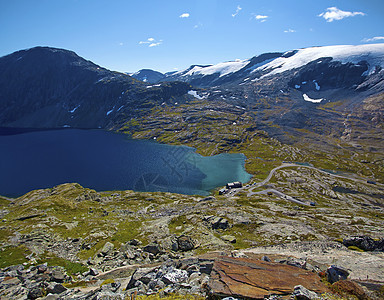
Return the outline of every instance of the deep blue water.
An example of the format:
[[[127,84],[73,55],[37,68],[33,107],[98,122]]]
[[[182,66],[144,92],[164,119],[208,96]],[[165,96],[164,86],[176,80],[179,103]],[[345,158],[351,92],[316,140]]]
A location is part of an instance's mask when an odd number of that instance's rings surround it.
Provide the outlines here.
[[[0,129],[0,195],[11,197],[19,196],[35,189],[52,187],[59,184],[70,182],[77,182],[83,186],[99,191],[132,189],[139,191],[166,191],[187,194],[195,194],[206,195],[213,189],[232,181],[238,181],[247,182],[251,176],[244,170],[245,156],[241,154],[222,154],[211,157],[202,157],[191,147],[165,145],[150,141],[133,140],[124,135],[100,130],[90,130],[68,129],[24,132],[19,130]]]

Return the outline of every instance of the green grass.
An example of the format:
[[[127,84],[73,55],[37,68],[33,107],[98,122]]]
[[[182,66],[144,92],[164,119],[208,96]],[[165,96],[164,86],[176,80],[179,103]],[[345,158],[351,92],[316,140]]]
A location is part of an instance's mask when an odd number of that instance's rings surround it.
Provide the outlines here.
[[[112,241],[116,241],[120,243],[125,243],[132,239],[136,238],[137,236],[140,232],[141,222],[139,221],[124,221],[120,223],[119,223],[117,232],[113,235],[111,239]]]
[[[2,248],[0,251],[0,268],[4,268],[8,266],[20,264],[27,262],[28,262],[27,256],[31,253],[30,250],[23,246],[9,246]]]
[[[72,275],[78,273],[82,273],[88,270],[88,267],[80,263],[72,262],[62,258],[58,257],[54,254],[49,252],[45,252],[40,258],[37,263],[43,263],[47,262],[49,266],[61,266],[65,268],[68,273]]]

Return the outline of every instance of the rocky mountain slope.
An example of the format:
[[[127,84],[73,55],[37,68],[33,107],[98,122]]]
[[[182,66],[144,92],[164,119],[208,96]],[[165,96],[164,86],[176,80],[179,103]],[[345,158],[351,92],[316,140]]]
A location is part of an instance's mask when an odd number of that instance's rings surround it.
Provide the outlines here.
[[[189,84],[179,83],[170,83],[150,88],[144,83],[136,80],[128,75],[107,70],[78,56],[73,52],[67,50],[44,47],[38,47],[20,51],[0,58],[0,126],[7,127],[24,127],[47,128],[69,127],[86,128],[103,128],[110,127],[120,119],[126,120],[133,116],[138,116],[148,111],[154,106],[164,103],[185,102],[189,97],[187,92],[190,88]]]

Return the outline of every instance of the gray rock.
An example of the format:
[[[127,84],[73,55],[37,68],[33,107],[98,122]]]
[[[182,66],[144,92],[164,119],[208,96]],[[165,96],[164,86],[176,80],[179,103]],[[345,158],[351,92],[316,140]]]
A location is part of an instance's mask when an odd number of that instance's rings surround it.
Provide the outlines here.
[[[346,280],[349,274],[348,270],[342,267],[334,265],[331,265],[327,270],[327,280],[331,283],[338,282],[336,281],[342,280]]]
[[[294,287],[294,291],[292,295],[296,300],[307,300],[320,299],[320,297],[318,297],[316,293],[307,289],[301,285],[298,285]]]
[[[88,274],[92,276],[97,276],[99,273],[97,269],[95,268],[90,268]]]
[[[353,246],[357,247],[365,251],[384,251],[383,245],[382,245],[384,240],[378,241],[373,240],[373,239],[368,236],[357,236],[349,238],[343,240],[343,243],[346,247]]]
[[[160,246],[156,243],[152,243],[148,245],[143,248],[143,251],[150,253],[154,255],[156,255],[160,253],[161,253],[161,251]]]
[[[267,262],[271,262],[270,258],[268,256],[264,256],[260,259],[263,261]]]
[[[165,283],[162,280],[158,279],[153,279],[155,280],[151,280],[148,284],[148,288],[155,291],[158,290],[159,290],[165,287]]]
[[[47,289],[46,289],[48,293],[53,294],[60,294],[67,290],[68,289],[63,286],[64,285],[58,284],[52,284],[48,285]]]
[[[187,271],[183,270],[175,269],[174,270],[170,272],[163,275],[161,279],[167,284],[179,284],[186,281],[188,279],[188,275]]]
[[[213,267],[213,261],[209,261],[205,262],[201,262],[200,265],[200,270],[199,270],[200,272],[205,274],[210,275]]]
[[[220,217],[215,217],[210,221],[213,229],[222,229],[224,230],[228,228],[229,227],[229,223],[228,220]]]
[[[133,239],[129,241],[129,244],[135,246],[137,246],[141,244],[141,241],[140,241],[136,239]]]
[[[194,249],[195,245],[193,241],[190,237],[182,235],[183,236],[181,236],[177,238],[177,242],[179,250],[184,251],[188,251]]]
[[[47,271],[47,263],[43,264],[42,264],[38,266],[37,267],[37,272],[39,273],[43,273]]]
[[[114,245],[111,243],[110,242],[106,242],[100,252],[103,256],[105,256],[111,253],[114,248]]]
[[[43,296],[44,294],[43,288],[38,286],[35,287],[29,290],[28,295],[27,294],[28,299],[36,299]]]
[[[60,270],[57,269],[53,270],[51,275],[52,281],[54,281],[60,283],[64,282],[65,276],[65,274]]]

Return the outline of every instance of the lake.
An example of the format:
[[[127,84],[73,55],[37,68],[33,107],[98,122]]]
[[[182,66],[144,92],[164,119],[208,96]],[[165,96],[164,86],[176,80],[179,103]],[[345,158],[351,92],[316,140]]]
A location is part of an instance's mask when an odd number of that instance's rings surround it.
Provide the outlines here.
[[[100,130],[63,129],[40,131],[27,131],[1,128],[0,133],[0,195],[11,197],[20,196],[34,189],[49,188],[59,184],[70,182],[76,182],[85,187],[100,191],[123,190],[174,192],[184,194],[208,195],[211,190],[224,185],[228,182],[236,181],[247,182],[252,177],[244,170],[245,156],[241,154],[221,154],[210,157],[204,157],[196,153],[194,149],[189,147],[165,145],[153,141],[137,140],[130,139],[126,135]]]

